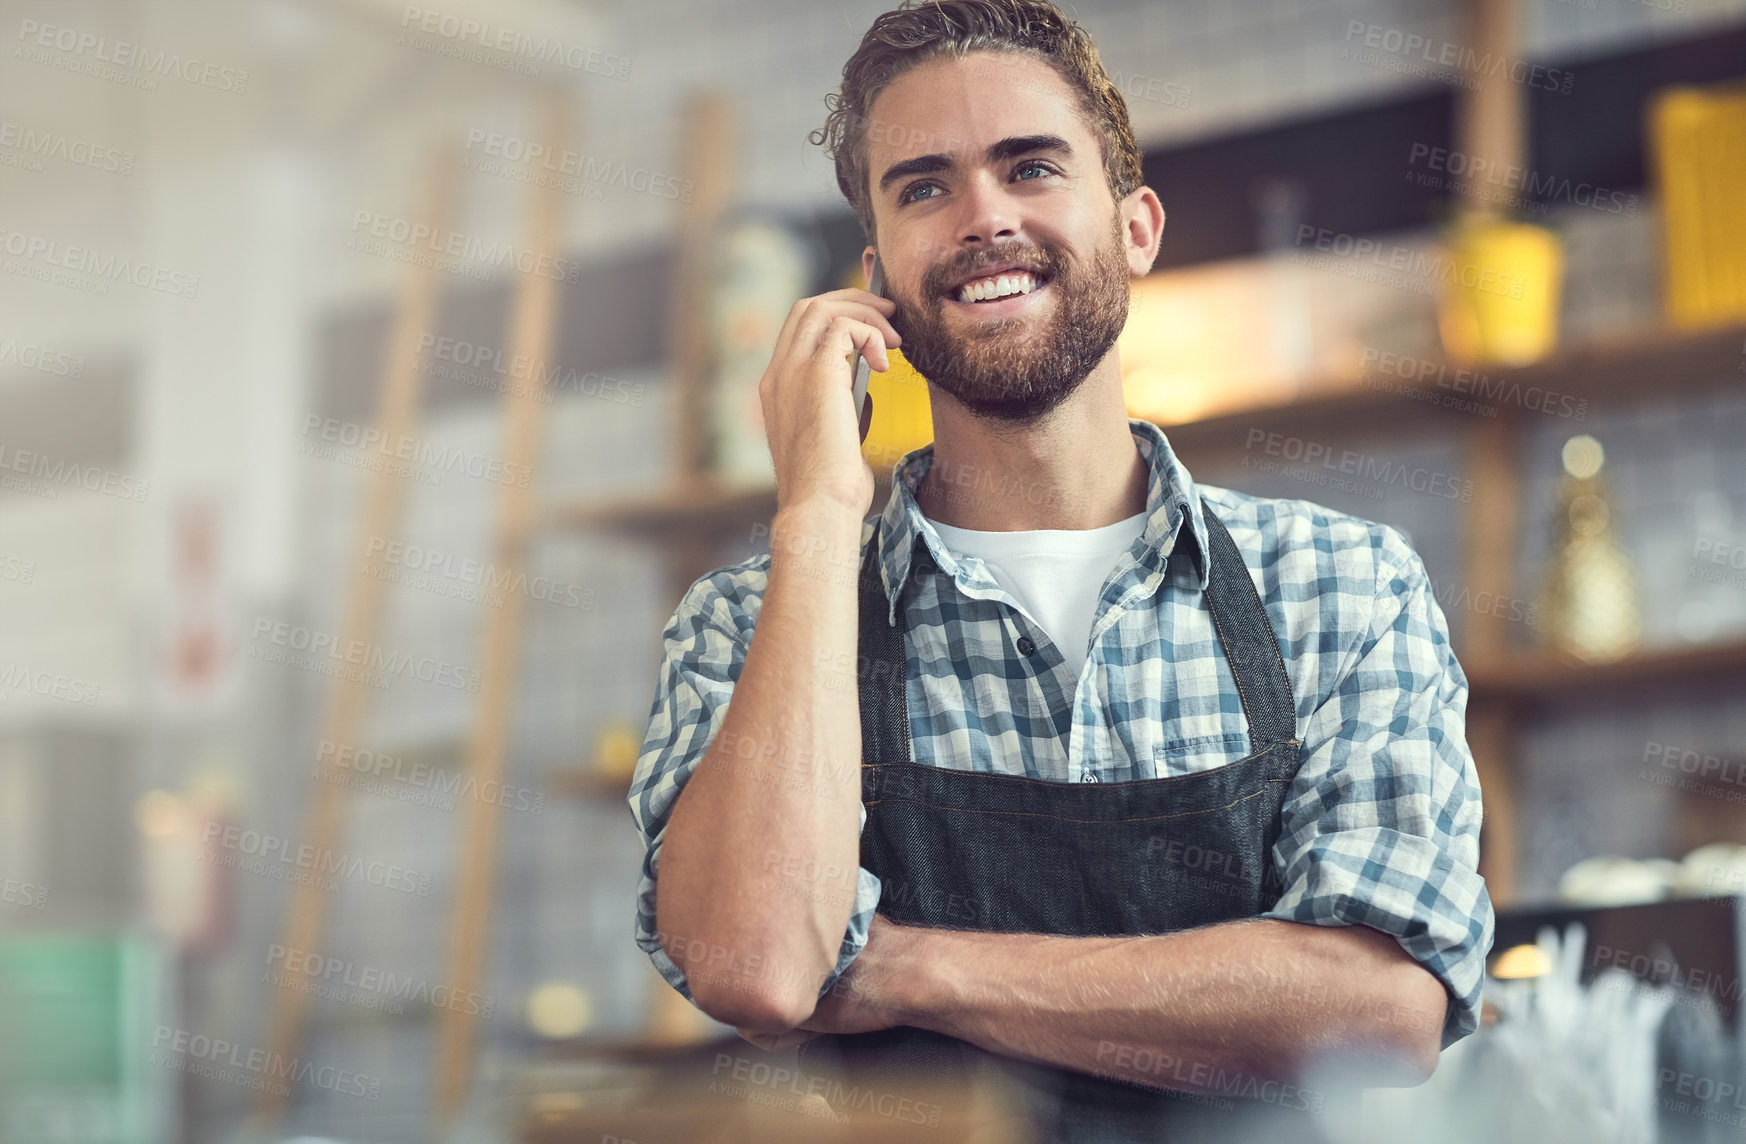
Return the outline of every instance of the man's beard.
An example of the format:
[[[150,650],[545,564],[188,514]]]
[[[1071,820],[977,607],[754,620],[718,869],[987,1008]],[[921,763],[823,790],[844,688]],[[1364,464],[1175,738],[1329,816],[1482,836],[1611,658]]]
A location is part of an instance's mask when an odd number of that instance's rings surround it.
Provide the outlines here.
[[[924,278],[919,308],[901,301],[894,325],[903,338],[901,349],[906,359],[922,375],[978,416],[1023,425],[1043,417],[1069,397],[1108,353],[1125,325],[1129,306],[1129,268],[1121,243],[1122,233],[1118,213],[1109,238],[1089,265],[1070,264],[1057,250],[1020,243],[999,243],[997,259],[987,257],[992,251],[935,266]],[[949,282],[995,261],[1021,261],[1042,267],[1055,298],[1048,319],[1028,315],[984,321],[964,335],[948,328],[943,291]]]

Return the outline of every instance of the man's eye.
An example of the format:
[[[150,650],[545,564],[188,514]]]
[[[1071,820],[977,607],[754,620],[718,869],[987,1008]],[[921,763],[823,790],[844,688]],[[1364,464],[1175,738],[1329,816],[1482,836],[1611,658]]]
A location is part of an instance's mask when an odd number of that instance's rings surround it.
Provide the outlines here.
[[[905,203],[913,201],[918,201],[915,195],[916,191],[930,188],[940,190],[938,184],[927,182],[920,182],[906,187],[900,198],[900,203]]]
[[[1015,175],[1028,170],[1036,170],[1046,174],[1053,173],[1052,169],[1047,164],[1037,160],[1023,162],[1016,170]]]

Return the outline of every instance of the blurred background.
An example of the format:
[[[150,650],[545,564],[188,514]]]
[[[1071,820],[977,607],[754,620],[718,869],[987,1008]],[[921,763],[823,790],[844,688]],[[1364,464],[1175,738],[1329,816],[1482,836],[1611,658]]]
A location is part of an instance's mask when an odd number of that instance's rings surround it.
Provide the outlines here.
[[[710,1139],[695,1119],[652,1127],[629,1110],[674,1060],[765,1059],[674,994],[631,941],[640,846],[624,801],[649,714],[663,626],[692,580],[764,550],[774,499],[755,386],[793,300],[860,281],[861,233],[811,132],[880,0],[247,0],[0,0],[0,1115],[3,1141]],[[1137,283],[1120,350],[1130,414],[1159,422],[1197,480],[1262,495],[1305,498],[1404,529],[1428,566],[1470,684],[1469,736],[1485,789],[1484,873],[1500,911],[1490,1036],[1569,1045],[1600,1025],[1535,1026],[1536,998],[1630,976],[1618,989],[1662,1058],[1566,1055],[1560,1092],[1611,1118],[1584,1139],[1739,1139],[1739,893],[1746,881],[1746,3],[1739,0],[1239,0],[1084,0],[1063,7],[1089,30],[1123,96],[1169,219],[1155,273]],[[878,513],[897,458],[931,440],[925,385],[901,363],[872,382]],[[1420,1099],[1491,1082],[1447,1061]],[[1374,1133],[1411,1108],[1400,1093],[1366,1103]],[[820,1122],[788,1116],[761,1139],[814,1139]]]

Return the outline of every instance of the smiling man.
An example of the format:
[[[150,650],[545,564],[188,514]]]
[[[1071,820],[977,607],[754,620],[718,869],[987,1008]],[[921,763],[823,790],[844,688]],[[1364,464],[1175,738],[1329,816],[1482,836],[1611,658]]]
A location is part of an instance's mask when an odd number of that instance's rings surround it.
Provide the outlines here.
[[[948,1076],[993,1066],[1015,1081],[1044,1140],[1213,1139],[1262,1126],[1302,1140],[1329,1136],[1318,1095],[1300,1086],[1322,1066],[1360,1067],[1369,1084],[1415,1084],[1433,1072],[1440,1050],[1474,1029],[1494,917],[1476,864],[1481,794],[1463,731],[1467,687],[1421,561],[1396,530],[1306,502],[1266,499],[1195,483],[1155,425],[1126,417],[1115,341],[1127,317],[1129,282],[1151,270],[1166,217],[1142,173],[1125,107],[1083,31],[1042,0],[937,0],[880,15],[849,62],[820,137],[887,279],[889,299],[851,288],[800,300],[788,316],[760,388],[779,491],[771,552],[700,577],[675,610],[630,804],[646,843],[637,941],[678,991],[768,1049],[798,1044],[807,1069]],[[879,370],[897,345],[929,383],[936,440],[898,462],[891,501],[872,522],[873,472],[860,452],[850,364],[858,354]]]

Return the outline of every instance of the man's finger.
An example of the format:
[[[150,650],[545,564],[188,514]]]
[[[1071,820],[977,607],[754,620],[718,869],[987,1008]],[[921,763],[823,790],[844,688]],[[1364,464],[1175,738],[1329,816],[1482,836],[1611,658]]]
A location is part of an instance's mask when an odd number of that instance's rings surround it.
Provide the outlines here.
[[[798,1029],[779,1034],[755,1032],[741,1028],[736,1028],[736,1033],[749,1042],[767,1051],[775,1052],[804,1043],[819,1035],[819,1032],[805,1031]]]

